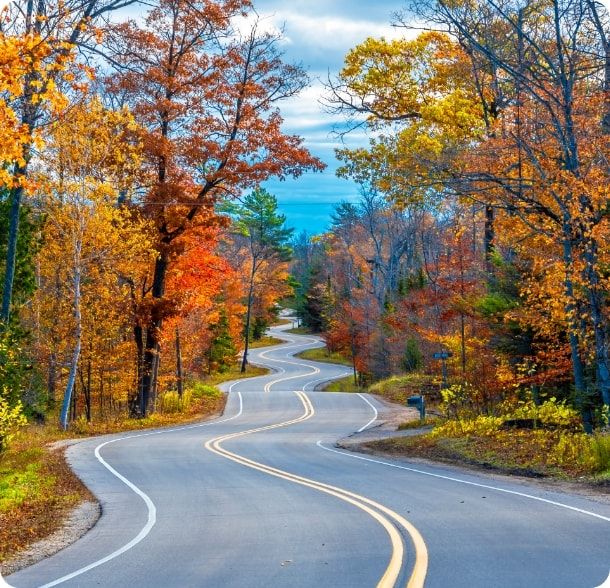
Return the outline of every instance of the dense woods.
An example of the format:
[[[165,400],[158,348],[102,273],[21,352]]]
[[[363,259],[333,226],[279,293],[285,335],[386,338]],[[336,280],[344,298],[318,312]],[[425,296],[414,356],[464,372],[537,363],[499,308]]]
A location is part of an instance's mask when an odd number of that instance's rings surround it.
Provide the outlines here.
[[[245,327],[257,339],[274,318],[276,302],[287,293],[287,232],[275,249],[264,238],[261,247],[285,254],[264,255],[262,261],[249,261],[255,248],[248,239],[247,207],[265,197],[265,211],[280,223],[273,230],[286,231],[274,197],[258,188],[267,178],[294,176],[324,166],[303,147],[301,138],[283,133],[278,105],[309,83],[303,68],[283,62],[276,35],[261,32],[251,4],[245,0],[200,1],[163,0],[143,8],[137,20],[126,17],[130,1],[40,2],[25,0],[3,9],[0,29],[0,243],[3,302],[0,335],[0,449],[23,419],[59,419],[65,429],[75,418],[87,421],[148,416],[170,390],[182,397],[187,383],[233,365],[243,345]],[[244,207],[226,204],[246,195]]]
[[[301,236],[295,249],[299,313],[306,324],[323,332],[330,349],[351,357],[361,385],[401,373],[416,391],[439,392],[456,413],[496,415],[525,403],[534,406],[554,398],[578,410],[586,432],[607,424],[610,401],[608,343],[608,221],[610,81],[609,16],[600,3],[584,0],[452,2],[439,1],[414,2],[394,19],[406,34],[400,40],[368,39],[349,52],[339,76],[329,81],[327,108],[343,116],[352,129],[366,128],[371,138],[368,148],[340,149],[341,175],[361,186],[361,202],[337,206],[330,231],[321,237]],[[433,354],[448,353],[446,385],[442,380],[442,363]],[[419,32],[413,22],[427,23]]]
[[[0,440],[26,416],[40,420],[58,415],[64,429],[73,419],[143,418],[156,410],[162,396],[172,390],[181,398],[188,383],[205,374],[227,371],[242,350],[242,370],[247,366],[249,341],[262,335],[294,285],[294,305],[306,326],[323,333],[329,349],[352,361],[356,383],[363,387],[399,374],[409,389],[443,400],[448,414],[495,415],[522,405],[535,408],[552,399],[577,411],[585,432],[607,426],[610,389],[608,302],[608,209],[610,113],[610,16],[600,3],[591,0],[413,2],[393,17],[404,37],[393,40],[368,38],[348,53],[341,73],[327,82],[326,108],[352,128],[368,132],[367,147],[338,149],[339,175],[359,186],[360,201],[337,205],[326,234],[292,236],[263,182],[325,167],[296,137],[283,132],[279,105],[308,85],[304,69],[283,61],[277,37],[262,30],[247,0],[200,1],[160,0],[135,20],[124,16],[130,0],[47,3],[24,0],[5,9],[0,27],[0,243],[3,302],[0,341]]]

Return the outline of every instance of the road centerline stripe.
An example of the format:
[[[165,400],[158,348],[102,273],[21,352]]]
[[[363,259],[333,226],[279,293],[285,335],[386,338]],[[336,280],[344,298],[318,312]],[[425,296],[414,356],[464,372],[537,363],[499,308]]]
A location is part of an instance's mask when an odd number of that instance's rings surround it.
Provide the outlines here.
[[[288,481],[312,488],[335,497],[361,509],[378,522],[387,532],[392,545],[392,555],[389,563],[377,586],[379,588],[391,588],[395,586],[401,571],[404,555],[404,549],[401,536],[397,529],[383,514],[388,516],[402,526],[410,536],[415,547],[415,560],[412,573],[407,584],[408,588],[419,588],[423,587],[427,571],[427,550],[423,539],[415,527],[398,514],[384,506],[370,499],[337,487],[326,484],[260,463],[225,449],[221,444],[226,441],[251,434],[288,426],[307,420],[316,413],[309,398],[304,392],[295,391],[304,406],[304,413],[299,417],[286,421],[226,435],[207,441],[204,446],[210,451],[239,464]]]

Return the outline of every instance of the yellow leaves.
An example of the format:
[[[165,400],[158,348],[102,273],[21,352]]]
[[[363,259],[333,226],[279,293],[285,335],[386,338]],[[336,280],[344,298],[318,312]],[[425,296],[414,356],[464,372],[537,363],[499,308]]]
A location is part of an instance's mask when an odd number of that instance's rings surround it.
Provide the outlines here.
[[[36,35],[12,36],[0,33],[0,93],[3,97],[0,101],[0,163],[4,166],[12,164],[25,166],[31,146],[41,149],[43,145],[42,136],[36,134],[35,130],[21,123],[22,108],[21,101],[54,114],[64,109],[67,105],[67,99],[57,86],[53,77],[69,64],[71,57],[69,52],[71,45],[67,45],[59,52],[52,39],[43,39]],[[20,181],[6,173],[0,173],[0,185],[12,187]]]

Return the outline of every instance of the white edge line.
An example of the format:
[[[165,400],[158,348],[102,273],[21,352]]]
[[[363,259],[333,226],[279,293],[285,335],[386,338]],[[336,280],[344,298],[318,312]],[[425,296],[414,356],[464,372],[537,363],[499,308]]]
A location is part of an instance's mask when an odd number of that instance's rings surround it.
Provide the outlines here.
[[[443,475],[424,471],[419,469],[391,463],[362,456],[338,450],[324,446],[322,441],[318,441],[316,445],[324,450],[356,459],[379,464],[428,476],[486,489],[530,499],[570,510],[608,522],[610,522],[610,518],[596,513],[555,501],[517,491],[502,488]]]
[[[50,588],[72,579],[112,560],[133,548],[147,536],[156,523],[156,508],[149,496],[110,465],[101,457],[100,450],[106,445],[129,439],[193,429],[227,422],[239,417],[243,410],[243,400],[241,394],[238,390],[239,408],[237,413],[231,417],[217,421],[203,423],[176,428],[131,435],[107,441],[97,446],[94,451],[96,458],[107,470],[131,489],[136,494],[141,497],[147,507],[148,513],[147,521],[136,537],[120,548],[103,558],[96,561],[73,572],[41,586],[38,588]],[[230,392],[237,381],[229,387]]]
[[[373,410],[374,412],[374,416],[369,422],[359,429],[358,428],[357,433],[363,432],[365,430],[377,420],[378,416],[378,412],[376,408],[363,394],[359,393],[357,393],[359,397],[363,399]]]

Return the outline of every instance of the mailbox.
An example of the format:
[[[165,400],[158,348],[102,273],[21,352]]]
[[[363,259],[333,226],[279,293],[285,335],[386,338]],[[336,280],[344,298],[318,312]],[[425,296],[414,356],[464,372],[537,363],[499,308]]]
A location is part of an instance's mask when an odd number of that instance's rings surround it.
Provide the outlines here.
[[[412,396],[407,399],[407,406],[412,406],[418,408],[420,413],[420,419],[423,420],[425,419],[425,400],[422,394],[419,396]]]

